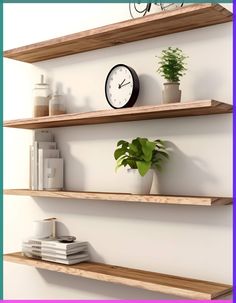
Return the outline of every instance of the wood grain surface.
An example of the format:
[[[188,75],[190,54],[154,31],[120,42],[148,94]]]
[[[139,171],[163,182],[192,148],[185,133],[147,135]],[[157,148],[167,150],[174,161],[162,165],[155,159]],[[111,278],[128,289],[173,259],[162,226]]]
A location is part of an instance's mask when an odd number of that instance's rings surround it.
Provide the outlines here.
[[[7,261],[32,266],[38,268],[82,277],[92,279],[121,284],[172,295],[181,296],[189,299],[210,300],[231,292],[232,288],[230,285],[223,284],[181,277],[146,271],[98,263],[90,262],[86,262],[74,265],[64,265],[45,261],[37,260],[25,257],[19,252],[4,255],[4,260]]]
[[[62,115],[31,118],[4,121],[4,127],[20,128],[27,129],[49,128],[56,127],[61,127],[81,125],[99,124],[108,123],[145,120],[154,119],[170,118],[190,116],[209,115],[215,114],[232,113],[232,105],[218,101],[212,100],[202,100],[198,101],[193,101],[174,103],[169,104],[151,105],[128,108],[96,111],[81,113],[75,113]]]
[[[74,54],[84,52],[131,42],[189,30],[226,22],[232,21],[232,13],[218,4],[194,4],[170,11],[166,11],[149,15],[144,17],[125,21],[97,28],[57,38],[5,51],[3,56],[5,57],[30,63],[51,59]]]
[[[38,197],[59,198],[69,199],[90,200],[114,201],[127,202],[136,202],[147,203],[164,204],[187,205],[205,206],[222,205],[228,205],[232,204],[232,198],[226,197],[216,197],[194,196],[184,196],[150,195],[141,195],[125,193],[98,192],[91,192],[59,191],[35,191],[27,189],[5,189],[3,194],[10,195],[18,195]]]

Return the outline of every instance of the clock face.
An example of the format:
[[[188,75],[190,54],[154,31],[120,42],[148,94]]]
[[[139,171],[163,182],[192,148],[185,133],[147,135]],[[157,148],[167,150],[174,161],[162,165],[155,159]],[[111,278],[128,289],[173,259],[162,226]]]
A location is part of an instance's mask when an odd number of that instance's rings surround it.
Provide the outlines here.
[[[114,108],[120,108],[129,107],[133,106],[138,96],[139,90],[139,82],[138,77],[135,71],[131,68],[122,64],[120,64],[113,67],[109,73],[106,80],[105,89],[106,97],[109,104]]]

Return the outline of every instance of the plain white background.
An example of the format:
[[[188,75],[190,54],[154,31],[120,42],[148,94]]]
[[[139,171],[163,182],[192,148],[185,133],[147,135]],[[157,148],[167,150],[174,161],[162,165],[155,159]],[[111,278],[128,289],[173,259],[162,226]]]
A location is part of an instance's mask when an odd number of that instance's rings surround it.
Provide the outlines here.
[[[92,260],[147,270],[232,284],[232,210],[230,206],[216,207],[172,206],[94,201],[87,201],[5,196],[4,205],[4,252],[20,251],[22,238],[30,236],[33,220],[54,216],[58,218],[58,233],[75,235],[78,239],[89,241]],[[136,105],[160,104],[163,79],[157,74],[157,55],[168,46],[180,47],[188,56],[188,71],[181,82],[182,102],[206,99],[213,99],[232,103],[232,23],[218,25],[146,40],[37,63],[32,65],[4,58],[4,120],[31,117],[33,102],[32,93],[33,85],[40,80],[40,74],[44,73],[52,88],[61,83],[66,98],[68,112],[81,112],[110,108],[105,99],[104,86],[107,73],[115,64],[124,63],[134,68],[140,79],[141,90]],[[122,171],[116,174],[113,154],[117,141],[121,139],[129,140],[138,136],[166,140],[171,149],[171,157],[164,170],[158,177],[160,190],[164,194],[206,195],[213,196],[232,196],[232,123],[230,114],[120,123],[52,129],[65,162],[65,189],[77,190],[129,192],[127,178]],[[4,50],[124,20],[129,19],[128,4],[4,4]],[[128,287],[74,277],[15,264],[4,263],[4,299],[144,299],[151,300],[179,298]],[[28,188],[29,146],[32,140],[32,132],[27,130],[5,129],[4,134],[4,188]],[[230,10],[232,5],[224,5]],[[153,193],[157,192],[154,185]]]

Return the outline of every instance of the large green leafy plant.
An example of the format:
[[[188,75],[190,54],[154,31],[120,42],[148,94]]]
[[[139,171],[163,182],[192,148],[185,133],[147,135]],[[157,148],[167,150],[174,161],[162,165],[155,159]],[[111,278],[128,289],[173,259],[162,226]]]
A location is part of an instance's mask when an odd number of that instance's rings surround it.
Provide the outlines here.
[[[137,169],[142,177],[147,173],[150,168],[156,168],[157,170],[161,170],[161,165],[164,159],[168,159],[169,157],[168,152],[162,140],[149,141],[147,138],[140,138],[138,137],[130,143],[124,140],[120,140],[117,144],[117,148],[114,153],[114,155],[117,164],[116,169],[122,166],[126,167],[127,166],[133,169]]]
[[[159,66],[157,70],[164,78],[165,79],[170,82],[179,82],[181,77],[186,74],[185,73],[186,69],[186,64],[185,59],[189,57],[184,55],[181,49],[177,48],[168,47],[167,49],[162,51],[160,58],[159,56],[160,61],[158,62]]]

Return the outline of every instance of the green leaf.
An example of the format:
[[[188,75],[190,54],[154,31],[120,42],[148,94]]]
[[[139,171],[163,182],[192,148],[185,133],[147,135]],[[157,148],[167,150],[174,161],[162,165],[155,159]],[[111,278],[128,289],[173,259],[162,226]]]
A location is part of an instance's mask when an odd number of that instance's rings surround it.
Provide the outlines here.
[[[129,143],[128,142],[124,140],[120,140],[119,142],[118,140],[117,146],[123,145],[121,146],[125,147],[128,147]]]
[[[116,160],[126,153],[126,149],[122,147],[123,148],[116,149],[114,153],[114,157]]]
[[[144,176],[151,167],[151,162],[137,161],[137,167],[141,176]]]
[[[152,157],[152,153],[155,148],[156,145],[155,142],[148,141],[147,139],[143,139],[141,140],[140,140],[142,147],[143,154],[144,154],[142,158],[146,161],[151,161]]]
[[[137,164],[135,160],[131,159],[127,159],[127,165],[131,166],[130,167],[130,168],[135,169],[137,169]]]
[[[129,146],[129,148],[131,152],[131,154],[135,154],[139,152],[139,151],[138,147],[134,144],[130,143]]]

